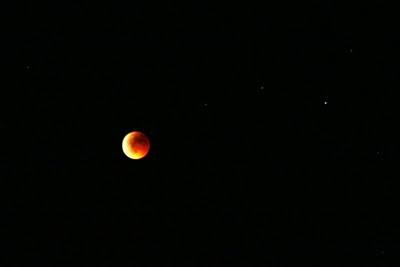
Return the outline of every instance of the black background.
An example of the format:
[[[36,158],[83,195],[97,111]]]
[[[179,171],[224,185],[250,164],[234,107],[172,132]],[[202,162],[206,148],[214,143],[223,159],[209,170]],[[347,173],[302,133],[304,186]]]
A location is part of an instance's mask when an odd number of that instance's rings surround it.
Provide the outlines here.
[[[21,266],[18,262],[56,266],[174,266],[181,264],[188,266],[298,266],[304,264],[319,266],[390,266],[398,255],[398,170],[398,106],[395,92],[398,86],[398,40],[394,10],[382,4],[355,6],[334,4],[328,1],[295,4],[285,3],[262,6],[233,4],[218,6],[199,2],[180,5],[171,3],[93,4],[32,3],[19,10],[11,25],[17,27],[4,42],[11,45],[5,54],[11,75],[4,73],[11,82],[2,92],[2,115],[1,130],[4,135],[1,162],[1,232],[7,249],[1,257],[3,266]],[[123,136],[134,129],[148,134],[152,144],[149,156],[134,162],[123,155],[121,145]]]

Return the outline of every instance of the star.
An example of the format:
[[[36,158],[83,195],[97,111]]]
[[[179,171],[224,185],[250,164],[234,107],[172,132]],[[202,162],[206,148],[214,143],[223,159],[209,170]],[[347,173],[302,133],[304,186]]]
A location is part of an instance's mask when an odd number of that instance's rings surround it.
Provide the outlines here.
[[[384,160],[384,157],[383,152],[379,151],[377,151],[376,154],[377,158],[381,160]]]

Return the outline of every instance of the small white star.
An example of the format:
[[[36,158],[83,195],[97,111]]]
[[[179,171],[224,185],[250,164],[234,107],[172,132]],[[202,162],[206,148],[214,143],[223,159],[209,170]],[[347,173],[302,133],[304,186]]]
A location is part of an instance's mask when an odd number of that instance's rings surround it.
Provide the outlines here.
[[[380,255],[384,255],[385,253],[385,251],[383,250],[377,250],[377,254]]]

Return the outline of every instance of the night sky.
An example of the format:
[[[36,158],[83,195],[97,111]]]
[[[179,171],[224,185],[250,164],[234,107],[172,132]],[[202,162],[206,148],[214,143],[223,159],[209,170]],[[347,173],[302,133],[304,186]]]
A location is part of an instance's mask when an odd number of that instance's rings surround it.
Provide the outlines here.
[[[196,266],[400,266],[393,263],[399,255],[399,167],[398,99],[395,92],[399,87],[399,36],[394,9],[379,3],[359,5],[339,4],[328,1],[270,4],[262,6],[229,3],[223,6],[202,2],[181,4],[164,3],[104,4],[97,3],[63,4],[56,1],[51,4],[32,3],[15,12],[16,29],[7,32],[5,60],[11,73],[3,72],[8,85],[1,88],[1,114],[2,150],[0,161],[0,238],[7,248],[0,253],[0,266]],[[124,136],[134,130],[143,131],[151,140],[151,150],[145,158],[133,161],[123,154],[121,144]]]

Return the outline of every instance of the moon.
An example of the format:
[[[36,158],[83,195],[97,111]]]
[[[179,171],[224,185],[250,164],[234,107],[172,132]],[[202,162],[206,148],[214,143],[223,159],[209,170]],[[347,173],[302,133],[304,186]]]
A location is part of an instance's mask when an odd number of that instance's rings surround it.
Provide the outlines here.
[[[148,138],[144,133],[138,131],[134,131],[129,133],[123,138],[122,144],[122,148],[125,155],[130,158],[135,160],[144,158],[148,153],[150,149],[150,142]]]

